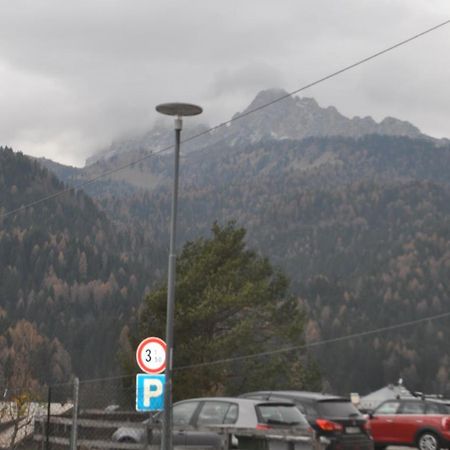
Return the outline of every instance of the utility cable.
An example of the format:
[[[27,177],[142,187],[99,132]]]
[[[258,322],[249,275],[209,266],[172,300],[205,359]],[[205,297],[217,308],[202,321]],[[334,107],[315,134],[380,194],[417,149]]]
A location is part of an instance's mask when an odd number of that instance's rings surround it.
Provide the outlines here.
[[[363,337],[380,333],[394,330],[420,324],[427,321],[435,320],[450,317],[450,312],[440,314],[397,324],[383,327],[363,332],[355,333],[349,335],[313,342],[306,344],[257,353],[235,357],[188,365],[178,367],[174,367],[174,371],[221,364],[256,358],[305,349],[324,345],[334,343],[346,341],[359,337]]]
[[[172,370],[178,371],[196,368],[223,364],[252,359],[278,354],[307,349],[340,342],[349,341],[353,339],[377,334],[422,324],[426,322],[450,317],[450,312],[439,314],[418,319],[378,328],[371,330],[360,332],[338,337],[322,340],[300,345],[287,347],[279,349],[233,357],[176,367]],[[133,375],[111,376],[112,377],[91,379],[80,381],[80,383],[89,383],[107,381],[120,380],[129,378],[133,378],[137,375]],[[57,385],[66,385],[71,383],[62,383]]]
[[[261,110],[292,96],[346,72],[382,55],[400,47],[436,30],[450,23],[449,19],[384,49],[321,78],[283,95],[273,100],[235,116],[229,120],[219,124],[185,139],[181,140],[181,143],[187,143],[233,123]],[[140,158],[111,170],[106,171],[78,185],[67,188],[22,206],[13,210],[0,214],[0,219],[7,217],[54,198],[76,189],[81,189],[93,183],[99,179],[113,174],[144,161],[153,156],[164,152],[173,148],[173,144],[157,151],[151,151],[146,155]]]

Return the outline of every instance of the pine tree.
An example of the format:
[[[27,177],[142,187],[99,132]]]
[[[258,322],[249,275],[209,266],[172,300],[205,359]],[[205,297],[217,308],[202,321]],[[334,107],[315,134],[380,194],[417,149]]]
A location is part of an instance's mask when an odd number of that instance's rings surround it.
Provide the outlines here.
[[[224,227],[214,224],[211,239],[199,239],[185,245],[177,264],[174,337],[174,397],[181,398],[209,394],[236,394],[245,390],[264,388],[307,388],[302,379],[311,380],[311,366],[299,352],[275,352],[283,347],[298,346],[303,343],[304,314],[295,298],[288,293],[288,280],[283,274],[272,267],[268,260],[247,249],[244,240],[246,231],[230,223]],[[164,286],[152,292],[146,299],[140,317],[141,336],[164,336],[165,325],[167,288]],[[246,356],[262,352],[270,352],[264,356],[246,358]],[[207,364],[209,362],[224,359],[228,361],[218,364]],[[184,370],[182,366],[195,366]]]

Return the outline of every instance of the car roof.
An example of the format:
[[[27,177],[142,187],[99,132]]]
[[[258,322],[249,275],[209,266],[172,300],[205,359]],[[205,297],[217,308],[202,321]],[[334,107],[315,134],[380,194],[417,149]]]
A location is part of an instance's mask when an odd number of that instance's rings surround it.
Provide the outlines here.
[[[267,395],[269,398],[272,394],[274,396],[279,395],[293,400],[297,399],[300,400],[304,400],[325,401],[330,400],[351,401],[347,398],[338,396],[332,394],[328,394],[308,391],[282,390],[278,390],[276,391],[257,391],[244,394],[245,396],[249,395]]]
[[[284,402],[269,400],[269,401],[262,399],[252,399],[241,397],[200,397],[196,398],[185,399],[177,402],[177,404],[186,402],[191,401],[222,401],[231,402],[235,403],[239,405],[249,405],[270,404],[282,404],[291,405],[291,402],[288,401]]]
[[[431,403],[440,405],[449,406],[449,403],[444,400],[445,399],[429,398],[402,398],[398,400],[400,400],[404,402],[415,402],[419,401],[427,403]]]

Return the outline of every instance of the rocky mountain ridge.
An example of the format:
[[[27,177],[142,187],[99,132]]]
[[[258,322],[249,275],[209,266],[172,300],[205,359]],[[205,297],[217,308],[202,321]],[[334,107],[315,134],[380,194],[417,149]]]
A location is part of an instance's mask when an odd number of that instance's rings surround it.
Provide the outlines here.
[[[230,126],[226,134],[231,135],[232,141],[245,138],[241,133],[245,132],[246,139],[256,142],[268,137],[279,140],[286,139],[298,140],[310,137],[328,137],[332,136],[357,137],[372,134],[405,136],[415,138],[421,135],[420,130],[411,124],[391,117],[387,117],[379,123],[375,122],[370,116],[349,118],[345,117],[333,106],[322,108],[315,99],[306,97],[288,96],[285,91],[273,89],[260,92],[246,109],[233,117],[246,116]],[[251,114],[249,113],[260,108],[267,104],[271,105]],[[283,97],[281,101],[276,100]]]
[[[369,116],[348,118],[343,115],[333,106],[322,108],[314,98],[290,96],[283,89],[268,89],[258,93],[252,102],[241,113],[236,113],[228,124],[183,145],[182,152],[187,153],[220,143],[232,146],[242,143],[254,143],[269,138],[279,140],[289,139],[297,140],[309,137],[328,137],[332,136],[357,137],[373,134],[396,136],[404,136],[414,138],[424,136],[418,128],[408,122],[391,117],[387,117],[378,123]],[[173,129],[159,121],[153,128],[143,135],[116,141],[111,146],[88,158],[86,162],[87,166],[129,153],[135,154],[162,150],[173,145]],[[197,124],[186,130],[184,138],[189,138],[205,132],[210,128],[203,124]]]

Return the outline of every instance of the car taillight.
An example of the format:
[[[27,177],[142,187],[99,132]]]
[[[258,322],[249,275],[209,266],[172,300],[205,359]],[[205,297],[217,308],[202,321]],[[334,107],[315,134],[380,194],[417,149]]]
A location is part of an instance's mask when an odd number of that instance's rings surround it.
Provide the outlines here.
[[[260,423],[256,425],[256,429],[261,430],[268,430],[272,428],[272,427],[266,424],[262,424]]]
[[[324,419],[318,419],[317,418],[316,423],[319,428],[324,431],[341,431],[343,430],[343,426],[341,424],[331,421]]]
[[[444,417],[442,420],[442,428],[445,430],[450,430],[450,417]]]

